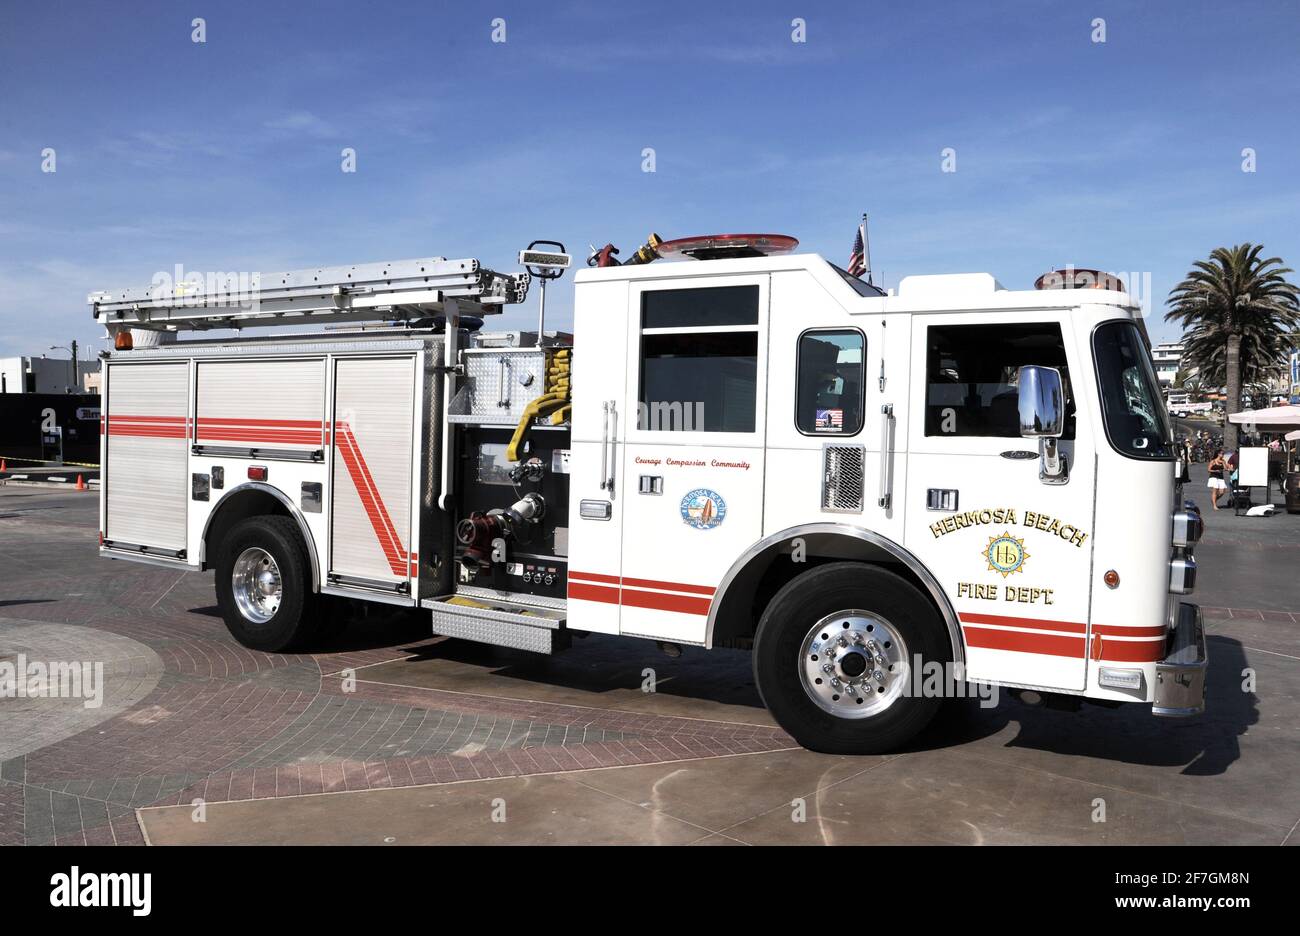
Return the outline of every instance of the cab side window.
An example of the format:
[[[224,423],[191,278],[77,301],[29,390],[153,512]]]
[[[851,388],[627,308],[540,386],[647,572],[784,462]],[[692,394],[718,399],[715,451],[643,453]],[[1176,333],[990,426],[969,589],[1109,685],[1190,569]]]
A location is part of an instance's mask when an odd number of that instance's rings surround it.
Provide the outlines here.
[[[648,290],[642,294],[641,322],[640,385],[637,427],[649,431],[755,432],[756,420],[758,357],[759,286],[749,285],[690,289]]]
[[[959,436],[1019,438],[1017,369],[1025,364],[1059,368],[1066,391],[1065,439],[1074,439],[1075,410],[1061,329],[1057,322],[1004,324],[928,326],[925,411],[925,436]]]
[[[796,425],[800,432],[809,435],[855,435],[861,430],[863,422],[865,340],[861,332],[855,329],[808,331],[799,337],[797,362],[797,388]]]

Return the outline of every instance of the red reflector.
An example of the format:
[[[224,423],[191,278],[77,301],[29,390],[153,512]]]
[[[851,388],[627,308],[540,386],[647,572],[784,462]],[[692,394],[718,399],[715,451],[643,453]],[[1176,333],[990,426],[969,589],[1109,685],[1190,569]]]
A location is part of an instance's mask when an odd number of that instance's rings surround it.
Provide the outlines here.
[[[268,470],[266,466],[249,466],[247,473],[248,480],[259,481],[265,481],[268,476]]]

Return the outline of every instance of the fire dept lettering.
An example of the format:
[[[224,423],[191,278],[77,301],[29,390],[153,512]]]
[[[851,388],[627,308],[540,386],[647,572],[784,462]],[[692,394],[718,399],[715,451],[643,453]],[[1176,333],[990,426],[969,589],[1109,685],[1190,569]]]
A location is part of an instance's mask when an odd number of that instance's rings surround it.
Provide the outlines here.
[[[957,597],[976,600],[1053,605],[1055,589],[1032,587],[961,582],[957,586]]]
[[[1078,527],[1046,514],[1026,509],[1019,514],[1015,508],[987,508],[966,511],[948,516],[931,524],[930,529],[936,539],[953,532],[967,528],[988,525],[1018,525],[1034,529],[1054,535],[1081,549],[1090,535]],[[1018,522],[1018,517],[1024,518]]]

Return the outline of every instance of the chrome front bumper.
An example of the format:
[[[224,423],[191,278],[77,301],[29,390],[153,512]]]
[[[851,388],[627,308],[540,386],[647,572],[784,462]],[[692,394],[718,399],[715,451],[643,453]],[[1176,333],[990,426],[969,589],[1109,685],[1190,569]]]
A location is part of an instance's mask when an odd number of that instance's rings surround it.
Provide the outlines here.
[[[1161,716],[1182,717],[1200,714],[1205,709],[1205,677],[1208,666],[1208,655],[1202,615],[1199,606],[1188,603],[1180,603],[1177,622],[1170,636],[1166,657],[1156,665],[1154,700],[1151,713]]]

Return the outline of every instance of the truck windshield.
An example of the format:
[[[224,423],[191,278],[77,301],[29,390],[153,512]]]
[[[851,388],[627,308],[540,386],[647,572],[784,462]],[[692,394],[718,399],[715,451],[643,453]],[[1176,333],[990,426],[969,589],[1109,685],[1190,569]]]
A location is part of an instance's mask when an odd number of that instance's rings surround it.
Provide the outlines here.
[[[1172,434],[1149,355],[1134,322],[1123,321],[1101,324],[1094,333],[1094,354],[1106,431],[1112,446],[1122,454],[1132,458],[1172,459]]]

